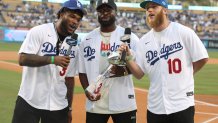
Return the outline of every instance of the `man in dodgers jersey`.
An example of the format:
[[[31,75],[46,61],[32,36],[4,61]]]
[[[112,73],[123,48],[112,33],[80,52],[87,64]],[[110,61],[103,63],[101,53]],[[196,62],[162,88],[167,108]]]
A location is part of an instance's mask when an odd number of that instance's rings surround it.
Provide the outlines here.
[[[143,77],[144,74],[147,74],[150,80],[150,84],[148,98],[147,123],[194,123],[194,79],[193,75],[198,71],[205,65],[208,60],[208,55],[206,50],[204,46],[199,38],[193,30],[178,23],[168,21],[167,10],[168,5],[166,0],[145,0],[139,5],[146,10],[146,22],[152,29],[142,37],[137,45],[136,50],[136,63],[133,61],[128,61],[127,65],[131,71],[134,76],[139,79]],[[127,50],[127,56],[131,55],[126,45],[122,44],[119,50]]]
[[[73,46],[71,50],[66,42],[73,39],[70,38],[74,33],[80,23],[82,18],[86,13],[82,5],[79,1],[75,0],[69,0],[64,3],[62,8],[58,12],[58,18],[57,22],[44,24],[35,27],[30,30],[19,51],[19,63],[23,68],[22,82],[20,88],[18,95],[14,112],[13,119],[12,123],[39,123],[40,120],[43,123],[71,123],[72,118],[71,111],[72,97],[74,85],[74,77],[76,73],[77,69],[78,50],[78,46]],[[66,54],[69,49],[70,54],[68,55]]]
[[[98,15],[98,20],[100,24],[100,27],[95,29],[88,34],[80,44],[79,63],[79,75],[81,83],[84,89],[86,89],[90,84],[95,83],[99,75],[105,71],[109,65],[107,58],[107,54],[111,52],[115,52],[116,50],[122,42],[120,39],[124,34],[124,28],[119,26],[115,25],[115,18],[117,7],[113,0],[99,0],[96,8]],[[103,83],[102,90],[98,93],[96,97],[86,90],[85,93],[87,97],[86,108],[86,123],[107,123],[109,117],[112,117],[114,123],[136,123],[136,104],[134,88],[132,78],[132,74],[124,75],[121,66],[118,70],[114,65],[113,67],[116,74],[115,77],[104,80]],[[135,34],[131,33],[131,41],[130,43],[131,49],[135,50],[136,43],[139,39]],[[119,76],[118,73],[122,73]],[[122,72],[117,72],[120,70]]]

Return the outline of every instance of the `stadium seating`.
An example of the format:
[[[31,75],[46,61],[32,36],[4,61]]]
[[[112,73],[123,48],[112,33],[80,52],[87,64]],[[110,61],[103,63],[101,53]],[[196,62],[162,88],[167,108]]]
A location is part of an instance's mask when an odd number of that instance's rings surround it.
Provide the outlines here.
[[[28,28],[32,28],[32,27],[43,23],[52,22],[56,21],[56,13],[62,6],[58,3],[53,3],[31,2],[24,2],[21,0],[2,0],[0,4],[1,13],[1,17],[0,26],[5,26],[19,28],[17,27]],[[218,18],[217,20],[218,12],[203,11],[175,10],[169,10],[169,16],[170,20],[181,23],[193,29],[201,38],[208,37],[214,38],[218,38]],[[126,27],[131,27],[133,31],[140,37],[144,34],[149,31],[149,27],[145,24],[145,11],[142,9],[123,7],[118,9],[117,14],[117,24]],[[88,32],[95,28],[99,26],[97,20],[97,13],[93,11],[93,7],[92,9],[89,5],[84,7],[86,7],[88,11],[88,15],[84,17],[80,28],[76,31],[81,32]]]

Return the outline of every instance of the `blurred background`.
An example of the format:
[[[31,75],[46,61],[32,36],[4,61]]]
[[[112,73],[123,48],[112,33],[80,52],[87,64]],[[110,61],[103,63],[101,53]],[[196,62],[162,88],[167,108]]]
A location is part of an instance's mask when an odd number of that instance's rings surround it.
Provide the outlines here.
[[[17,57],[20,46],[24,40],[29,29],[37,25],[50,22],[56,22],[56,13],[61,8],[61,4],[67,0],[0,0],[0,123],[10,123],[12,116],[18,91],[20,85],[22,73],[21,72],[22,68],[18,64]],[[197,105],[195,119],[199,119],[195,123],[218,123],[218,75],[217,77],[218,69],[218,0],[168,0],[169,4],[169,17],[171,21],[178,22],[191,28],[195,31],[200,38],[207,49],[210,57],[209,61],[202,70],[195,75],[195,98],[198,103],[204,104],[205,105]],[[144,34],[148,32],[150,28],[146,25],[145,18],[145,11],[138,6],[144,0],[115,0],[118,7],[116,24],[125,27],[130,27],[134,33],[138,35],[139,39]],[[97,14],[95,10],[96,2],[98,0],[80,0],[87,10],[89,14],[83,18],[82,23],[77,32],[81,38],[95,28],[99,26],[97,20]],[[146,115],[144,110],[146,106],[146,91],[149,86],[149,81],[146,76],[139,80],[134,79],[134,84],[136,88],[144,89],[135,95],[138,97],[137,102],[139,109],[137,118],[139,123],[146,123],[145,119]],[[76,84],[74,91],[74,101],[73,105],[75,110],[73,112],[73,123],[84,123],[85,111],[84,107],[85,103],[85,98],[82,86]],[[210,107],[206,109],[205,104],[210,105]]]
[[[0,0],[0,41],[13,42],[22,42],[24,39],[29,29],[37,25],[50,22],[54,22],[56,19],[56,15],[57,11],[61,8],[61,4],[67,0]],[[170,20],[181,23],[193,29],[198,35],[204,43],[205,47],[210,48],[218,48],[218,10],[218,0],[168,0],[170,13],[169,16]],[[144,34],[149,31],[149,27],[146,25],[145,18],[145,11],[139,7],[139,3],[144,0],[115,0],[118,6],[117,17],[117,24],[122,26],[131,28],[133,32],[137,34],[139,38]],[[97,14],[95,10],[96,0],[80,0],[87,10],[88,11],[88,15],[84,17],[81,25],[77,31],[82,38],[86,33],[99,26],[97,20]]]

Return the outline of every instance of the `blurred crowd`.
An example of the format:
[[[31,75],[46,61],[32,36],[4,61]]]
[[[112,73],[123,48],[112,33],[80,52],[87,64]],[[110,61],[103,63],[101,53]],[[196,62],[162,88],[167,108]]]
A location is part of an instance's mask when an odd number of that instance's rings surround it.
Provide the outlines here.
[[[39,24],[51,22],[55,22],[56,18],[56,14],[59,9],[61,5],[57,3],[50,3],[30,2],[20,1],[23,3],[18,4],[14,1],[13,3],[7,2],[0,0],[0,9],[1,13],[0,22],[0,26],[5,26],[19,28],[30,28]],[[218,22],[217,15],[218,17],[218,12],[195,11],[185,10],[170,10],[169,19],[173,21],[181,23],[191,28],[202,38],[218,38]],[[145,19],[145,11],[139,10],[134,11],[118,9],[117,14],[117,24],[126,27],[130,27],[134,33],[135,33],[140,37],[150,29],[146,24]],[[99,26],[97,22],[97,14],[93,6],[88,5],[86,6],[88,13],[88,15],[84,17],[82,23],[80,27],[77,31],[86,33]]]

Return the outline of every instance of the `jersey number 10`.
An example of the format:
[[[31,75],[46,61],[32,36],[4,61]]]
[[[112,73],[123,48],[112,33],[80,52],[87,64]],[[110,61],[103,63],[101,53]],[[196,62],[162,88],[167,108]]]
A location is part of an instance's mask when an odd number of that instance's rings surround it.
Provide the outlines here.
[[[170,58],[168,61],[168,66],[169,74],[178,73],[180,73],[182,69],[181,64],[181,60],[177,58],[172,60]]]

